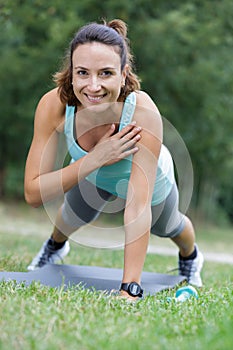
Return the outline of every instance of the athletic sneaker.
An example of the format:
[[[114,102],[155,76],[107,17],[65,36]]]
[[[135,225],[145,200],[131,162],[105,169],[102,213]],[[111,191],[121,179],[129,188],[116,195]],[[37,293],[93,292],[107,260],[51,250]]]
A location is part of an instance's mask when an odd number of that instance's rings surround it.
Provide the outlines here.
[[[200,274],[203,266],[204,260],[203,254],[198,249],[197,245],[195,245],[197,253],[197,257],[192,260],[182,260],[179,255],[179,275],[186,276],[189,283],[197,287],[201,287],[202,285],[202,281],[201,276]]]
[[[40,268],[48,264],[54,264],[59,261],[63,261],[61,260],[69,253],[70,247],[68,240],[64,242],[64,244],[60,249],[56,249],[52,243],[52,239],[51,238],[44,242],[39,252],[32,261],[30,265],[26,268],[30,271]]]

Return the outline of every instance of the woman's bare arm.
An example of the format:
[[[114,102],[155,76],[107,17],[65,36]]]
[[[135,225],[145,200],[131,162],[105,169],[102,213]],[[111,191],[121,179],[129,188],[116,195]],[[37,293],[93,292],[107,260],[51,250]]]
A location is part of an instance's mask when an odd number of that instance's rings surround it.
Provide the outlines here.
[[[162,141],[162,125],[161,118],[157,109],[147,95],[143,94],[138,97],[138,103],[146,107],[141,108],[138,104],[135,115],[136,122],[142,126],[141,139],[138,145],[140,150],[133,156],[133,161],[124,216],[125,232],[125,248],[124,271],[123,282],[130,282],[134,281],[140,283],[140,279],[148,246],[151,224],[151,202],[156,175],[157,165],[159,155]]]

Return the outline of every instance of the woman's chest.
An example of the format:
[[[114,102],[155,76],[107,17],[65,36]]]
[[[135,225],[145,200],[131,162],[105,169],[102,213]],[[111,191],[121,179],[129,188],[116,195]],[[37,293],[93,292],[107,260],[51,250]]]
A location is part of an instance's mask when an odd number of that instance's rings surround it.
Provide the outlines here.
[[[83,126],[78,123],[75,123],[74,128],[74,137],[77,144],[84,150],[88,152],[92,150],[99,141],[104,138],[105,135],[109,132],[111,125],[111,124],[100,125],[98,126],[91,126],[90,124],[89,128],[83,128]],[[119,125],[117,122],[115,125],[115,130],[113,134],[111,135],[113,135],[118,131]]]

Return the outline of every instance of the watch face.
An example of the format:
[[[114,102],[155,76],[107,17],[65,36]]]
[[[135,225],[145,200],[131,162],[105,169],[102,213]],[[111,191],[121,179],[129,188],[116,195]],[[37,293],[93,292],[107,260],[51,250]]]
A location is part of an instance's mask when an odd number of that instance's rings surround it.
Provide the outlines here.
[[[140,294],[141,290],[141,289],[140,285],[135,282],[131,283],[130,282],[128,289],[129,287],[129,293],[130,291],[131,295],[136,296]]]

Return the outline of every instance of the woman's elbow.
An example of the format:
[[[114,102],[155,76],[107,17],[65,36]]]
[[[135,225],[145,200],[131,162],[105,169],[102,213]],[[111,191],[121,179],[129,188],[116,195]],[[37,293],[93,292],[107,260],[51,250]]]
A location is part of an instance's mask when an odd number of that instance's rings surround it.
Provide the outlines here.
[[[25,188],[24,194],[25,200],[27,203],[28,204],[34,208],[37,208],[42,204],[41,197],[33,194],[32,192],[26,189]]]
[[[130,205],[125,208],[124,215],[124,219],[129,222],[136,221],[140,219],[138,218],[150,220],[151,218],[151,206],[147,203],[143,203],[145,204],[139,205],[140,204],[130,206]]]

